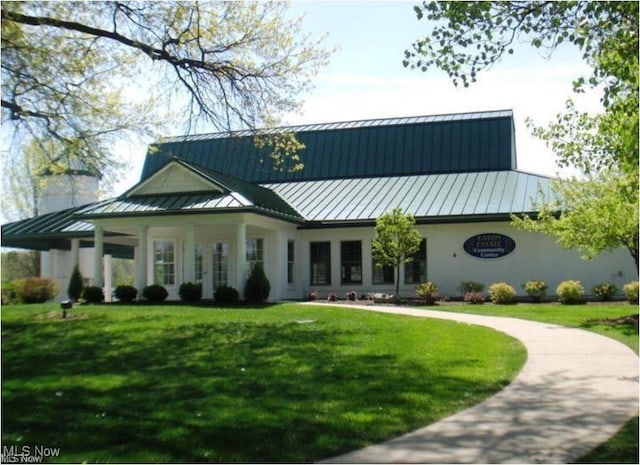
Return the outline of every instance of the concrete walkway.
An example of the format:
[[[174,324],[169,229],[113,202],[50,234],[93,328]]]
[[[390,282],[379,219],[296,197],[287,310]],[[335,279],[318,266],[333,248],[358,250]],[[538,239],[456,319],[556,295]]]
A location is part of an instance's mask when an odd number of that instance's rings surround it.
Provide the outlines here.
[[[619,342],[587,331],[517,319],[379,306],[353,306],[364,310],[450,320],[493,328],[518,339],[527,347],[528,358],[521,372],[507,388],[480,404],[429,426],[395,439],[330,459],[326,463],[567,463],[575,460],[607,440],[639,411],[638,358],[634,352]],[[580,311],[572,308],[559,311]]]

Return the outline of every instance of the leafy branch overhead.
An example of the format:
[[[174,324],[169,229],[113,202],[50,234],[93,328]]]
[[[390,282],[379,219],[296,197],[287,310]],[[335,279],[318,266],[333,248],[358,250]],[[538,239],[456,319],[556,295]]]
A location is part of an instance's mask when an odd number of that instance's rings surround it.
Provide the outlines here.
[[[329,53],[321,44],[302,33],[300,20],[287,17],[287,4],[279,2],[2,2],[2,118],[20,134],[19,139],[54,140],[60,153],[50,155],[54,160],[62,156],[80,159],[88,169],[100,172],[109,170],[114,143],[125,134],[150,134],[163,129],[169,123],[181,123],[189,131],[199,127],[223,131],[258,128],[278,122],[283,115],[298,109],[314,75],[327,62]]]
[[[575,82],[575,89],[581,89],[587,82],[592,85],[603,84],[605,89],[604,102],[607,106],[615,96],[629,91],[629,83],[635,81],[637,88],[638,20],[637,2],[554,2],[528,1],[494,2],[424,2],[422,6],[414,7],[418,19],[426,19],[432,27],[429,35],[417,41],[405,53],[404,66],[424,71],[435,66],[447,72],[457,86],[460,82],[466,87],[476,81],[477,75],[505,57],[514,53],[518,44],[527,43],[549,55],[563,43],[571,43],[579,49],[583,58],[593,69],[593,74],[586,80],[582,78]]]

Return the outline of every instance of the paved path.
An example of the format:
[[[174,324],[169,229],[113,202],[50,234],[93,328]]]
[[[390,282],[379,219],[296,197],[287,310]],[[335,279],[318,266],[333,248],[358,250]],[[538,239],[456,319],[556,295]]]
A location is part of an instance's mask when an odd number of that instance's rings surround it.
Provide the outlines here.
[[[629,419],[638,414],[638,357],[633,351],[619,342],[587,331],[517,319],[378,306],[356,306],[365,310],[450,320],[490,327],[519,339],[527,348],[528,358],[521,372],[507,388],[480,404],[429,426],[395,439],[346,454],[326,461],[336,463],[568,463],[580,457],[616,433]],[[572,308],[565,311],[580,311]]]

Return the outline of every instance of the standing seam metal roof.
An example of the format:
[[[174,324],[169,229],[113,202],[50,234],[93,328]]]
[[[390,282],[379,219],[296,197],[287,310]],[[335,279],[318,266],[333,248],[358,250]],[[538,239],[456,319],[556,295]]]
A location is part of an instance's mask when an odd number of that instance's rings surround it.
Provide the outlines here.
[[[266,148],[260,150],[255,146],[254,133],[244,131],[165,139],[154,145],[147,155],[141,177],[144,181],[174,157],[249,183],[285,182],[328,179],[393,176],[507,170],[516,169],[513,116],[510,110],[499,111],[373,120],[286,127],[262,132],[292,132],[306,147],[300,152],[305,168],[294,172],[278,171]]]

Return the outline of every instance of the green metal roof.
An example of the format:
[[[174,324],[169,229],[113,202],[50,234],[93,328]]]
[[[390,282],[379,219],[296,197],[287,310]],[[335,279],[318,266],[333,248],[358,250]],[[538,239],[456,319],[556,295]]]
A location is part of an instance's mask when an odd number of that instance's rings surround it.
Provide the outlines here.
[[[410,175],[508,170],[516,168],[515,143],[513,116],[510,110],[499,111],[386,119],[285,127],[263,132],[293,132],[306,147],[301,153],[304,169],[294,172],[284,172],[276,170],[266,149],[256,149],[253,134],[247,131],[169,138],[153,145],[147,155],[140,180],[145,180],[174,157],[250,183],[261,183]]]
[[[243,211],[253,211],[260,214],[277,217],[296,222],[300,222],[304,219],[287,203],[271,190],[267,189],[256,184],[251,184],[179,159],[172,159],[171,163],[177,163],[220,187],[224,192],[218,191],[148,195],[130,195],[129,192],[135,192],[137,186],[132,187],[129,191],[117,198],[107,200],[90,205],[76,212],[76,216],[87,218],[96,218],[108,216],[142,216],[164,214],[201,213]]]
[[[70,250],[70,239],[81,239],[80,246],[92,246],[92,242],[90,243],[82,240],[92,241],[94,233],[94,224],[76,219],[76,214],[87,206],[83,206],[50,213],[2,225],[2,237],[1,246],[6,247],[22,248],[36,250],[47,250],[52,248],[64,250]],[[118,257],[132,257],[132,249],[125,246],[110,244],[105,244],[105,252]],[[117,236],[120,234],[105,232],[105,236]]]
[[[552,198],[549,178],[516,171],[485,172],[445,174],[311,181],[265,184],[264,186],[276,192],[310,223],[350,222],[370,222],[397,207],[412,214],[420,221],[441,221],[463,217],[478,219],[500,216],[507,217],[512,213],[525,213],[534,211],[533,201],[539,200],[541,190],[547,199]]]

